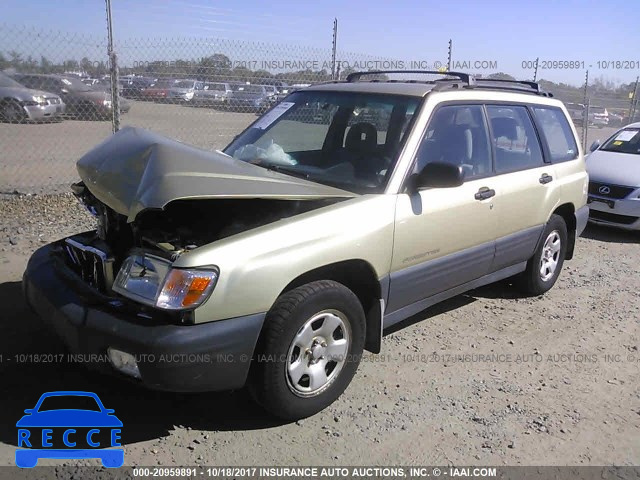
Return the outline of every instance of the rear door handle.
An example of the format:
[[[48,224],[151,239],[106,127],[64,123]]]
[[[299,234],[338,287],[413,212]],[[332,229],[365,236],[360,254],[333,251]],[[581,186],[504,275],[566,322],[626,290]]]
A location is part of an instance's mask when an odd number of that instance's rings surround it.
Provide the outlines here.
[[[551,182],[552,180],[553,182],[553,177],[545,173],[540,177],[539,182],[542,184],[546,184]]]
[[[494,196],[495,196],[495,190],[491,189],[487,187],[482,187],[475,195],[475,199],[478,200],[485,200]]]

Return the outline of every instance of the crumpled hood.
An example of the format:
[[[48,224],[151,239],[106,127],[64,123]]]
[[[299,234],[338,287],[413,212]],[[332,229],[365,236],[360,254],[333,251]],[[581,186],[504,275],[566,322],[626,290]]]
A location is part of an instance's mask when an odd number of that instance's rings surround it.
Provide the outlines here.
[[[353,193],[286,175],[238,160],[221,153],[202,150],[170,139],[140,128],[125,127],[90,151],[77,161],[77,169],[88,190],[99,200],[132,222],[140,212],[146,209],[162,209],[172,200],[186,199],[241,198],[253,199],[257,198],[299,200],[326,198],[348,198],[358,196]]]
[[[640,155],[597,150],[586,157],[586,168],[591,181],[602,183],[635,187],[640,187]]]

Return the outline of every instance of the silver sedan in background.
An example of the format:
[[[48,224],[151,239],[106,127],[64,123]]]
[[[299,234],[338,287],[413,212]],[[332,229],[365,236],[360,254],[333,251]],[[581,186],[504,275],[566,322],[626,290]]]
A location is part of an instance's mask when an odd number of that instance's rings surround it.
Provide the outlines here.
[[[65,110],[65,106],[60,97],[52,93],[44,91],[31,89],[26,87],[4,74],[0,73],[0,120],[13,123],[18,122],[23,122],[29,120],[52,120],[64,114]]]
[[[591,153],[585,158],[590,181],[588,201],[590,212],[589,220],[594,223],[618,227],[629,230],[640,230],[640,121],[622,128],[613,135],[601,146],[598,140],[591,145]]]

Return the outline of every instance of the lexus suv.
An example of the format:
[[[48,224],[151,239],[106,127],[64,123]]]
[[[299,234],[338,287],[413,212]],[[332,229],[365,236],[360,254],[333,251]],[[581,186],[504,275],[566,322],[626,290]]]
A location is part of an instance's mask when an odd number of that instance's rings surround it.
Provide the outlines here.
[[[75,194],[97,218],[97,228],[41,247],[30,259],[22,282],[26,298],[73,352],[96,353],[95,367],[153,388],[175,391],[208,391],[248,387],[254,398],[270,413],[286,419],[304,418],[325,408],[340,396],[355,375],[363,351],[380,352],[383,330],[443,300],[489,283],[512,277],[527,295],[542,295],[554,285],[588,220],[587,195],[588,182],[583,155],[565,106],[531,82],[487,81],[463,73],[413,72],[408,80],[404,72],[368,72],[350,74],[346,81],[316,85],[294,92],[253,122],[221,152],[201,150],[139,128],[125,127],[78,160],[77,167],[81,181],[72,186]]]

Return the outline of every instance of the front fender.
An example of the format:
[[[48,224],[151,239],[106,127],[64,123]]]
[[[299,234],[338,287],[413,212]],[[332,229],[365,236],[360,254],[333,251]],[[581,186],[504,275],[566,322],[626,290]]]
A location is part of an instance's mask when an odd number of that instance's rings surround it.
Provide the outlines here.
[[[176,267],[190,268],[214,265],[220,269],[220,276],[214,291],[209,299],[195,311],[195,322],[219,320],[268,311],[279,295],[292,280],[307,272],[332,263],[356,259],[366,261],[374,270],[379,279],[388,273],[392,254],[395,195],[370,195],[355,198],[238,234],[199,248],[179,258],[175,263]]]

